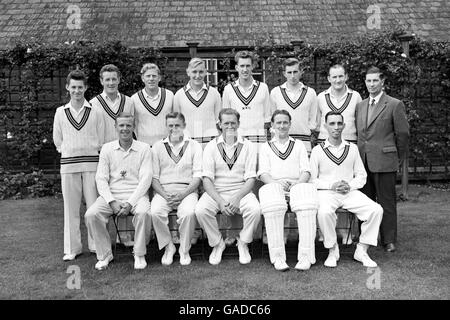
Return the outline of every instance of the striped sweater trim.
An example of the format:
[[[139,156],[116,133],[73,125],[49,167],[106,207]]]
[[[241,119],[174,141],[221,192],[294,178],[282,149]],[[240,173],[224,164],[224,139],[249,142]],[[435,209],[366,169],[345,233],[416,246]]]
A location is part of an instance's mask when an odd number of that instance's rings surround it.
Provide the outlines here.
[[[349,145],[346,145],[342,154],[339,158],[332,154],[328,149],[328,148],[323,147],[325,146],[325,143],[323,142],[319,144],[326,155],[329,159],[339,166],[345,160],[349,153]]]
[[[184,86],[184,91],[187,97],[190,101],[193,104],[198,108],[204,101],[206,98],[208,94],[209,90],[209,86],[207,86],[199,100],[197,100],[193,97],[192,96],[187,89],[187,86]]]
[[[91,110],[91,108],[89,107],[85,107],[85,110],[82,118],[79,123],[74,119],[71,113],[69,108],[65,108],[64,110],[67,118],[74,128],[79,131],[83,128],[87,121],[89,117]]]
[[[191,139],[196,141],[200,143],[207,143],[215,139],[218,136],[207,136],[203,137],[191,137]]]
[[[297,140],[306,141],[310,142],[310,135],[294,134],[290,134],[289,136]]]
[[[257,92],[260,85],[260,81],[256,81],[256,85],[254,85],[252,90],[250,94],[247,98],[242,94],[238,87],[237,83],[236,81],[233,85],[232,83],[232,87],[235,92],[237,96],[245,106],[249,106],[248,105],[253,99],[256,95]]]
[[[173,151],[168,142],[164,142],[164,147],[165,145],[166,150],[171,158],[177,165],[179,161],[180,161],[184,154],[188,146],[189,142],[190,141],[185,141],[185,142],[178,155],[175,155]]]
[[[304,99],[307,93],[308,89],[308,87],[304,87],[303,86],[302,91],[299,97],[295,102],[290,99],[286,92],[286,88],[284,88],[280,87],[280,90],[284,99],[288,104],[288,105],[294,109],[295,109],[299,106],[300,106]]]
[[[229,168],[230,171],[236,162],[240,154],[243,147],[243,143],[238,143],[238,144],[232,157],[233,158],[229,158],[226,153],[224,149],[223,143],[218,143],[220,144],[217,144],[218,149],[223,159]]]
[[[343,104],[340,108],[337,108],[331,101],[330,94],[328,93],[325,94],[325,99],[327,104],[329,108],[335,112],[337,112],[342,113],[348,106],[350,102],[352,97],[352,93],[348,91],[346,99]]]
[[[70,164],[80,163],[87,162],[97,162],[99,161],[99,157],[98,155],[96,156],[83,156],[69,157],[65,157],[60,159],[60,163],[61,165]]]
[[[125,96],[122,94],[120,94],[121,98],[121,100],[117,112],[112,111],[112,110],[104,99],[101,95],[97,95],[96,97],[100,103],[103,108],[110,117],[114,120],[116,120],[117,116],[124,111],[125,101],[126,100]]]
[[[151,106],[147,101],[144,96],[141,89],[140,91],[139,89],[138,96],[141,102],[148,111],[154,116],[158,116],[158,115],[161,111],[165,103],[166,97],[166,90],[163,88],[161,88],[161,94],[160,101],[156,109],[153,109]]]
[[[244,135],[246,136],[242,136],[242,137],[247,139],[252,142],[257,143],[263,143],[267,141],[267,137],[264,135]]]
[[[268,142],[269,145],[272,150],[280,159],[285,160],[289,157],[294,147],[295,143],[295,142],[291,140],[290,139],[289,144],[285,152],[283,153],[277,148],[273,142]]]

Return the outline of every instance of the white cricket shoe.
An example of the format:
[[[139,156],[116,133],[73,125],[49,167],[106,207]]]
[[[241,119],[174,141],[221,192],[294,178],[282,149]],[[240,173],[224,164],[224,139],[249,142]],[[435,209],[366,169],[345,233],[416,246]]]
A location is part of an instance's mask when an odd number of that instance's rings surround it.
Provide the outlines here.
[[[370,258],[366,251],[365,251],[358,246],[357,247],[354,254],[354,259],[362,263],[364,267],[377,267],[377,263]]]
[[[217,265],[221,262],[222,256],[223,251],[224,251],[226,246],[225,243],[221,237],[219,244],[216,245],[213,249],[210,255],[209,259],[209,263],[213,265]]]
[[[173,262],[173,257],[176,252],[176,248],[174,244],[171,241],[165,248],[165,252],[161,260],[161,263],[164,265],[168,266],[172,264]]]
[[[104,270],[108,267],[109,263],[113,260],[113,256],[114,255],[110,254],[104,260],[100,260],[96,263],[95,268],[95,269],[100,270]]]
[[[324,261],[324,266],[332,268],[337,267],[337,260],[338,262],[340,257],[339,252],[339,248],[337,243],[335,243],[335,245],[331,248],[329,249],[329,253],[327,258],[325,262]]]
[[[289,270],[289,266],[287,265],[286,261],[280,258],[279,258],[275,260],[274,264],[274,268],[278,271],[284,272],[285,271]]]
[[[65,254],[63,257],[63,261],[71,261],[75,260],[75,259],[77,255],[75,254]]]
[[[251,262],[251,258],[248,247],[247,243],[242,242],[240,239],[237,239],[237,244],[239,255],[239,262],[242,264],[248,264]]]
[[[305,271],[310,269],[311,265],[311,264],[307,256],[306,255],[302,255],[298,261],[295,267],[296,270]]]
[[[145,256],[140,256],[134,255],[134,269],[145,269],[147,265],[145,258]]]

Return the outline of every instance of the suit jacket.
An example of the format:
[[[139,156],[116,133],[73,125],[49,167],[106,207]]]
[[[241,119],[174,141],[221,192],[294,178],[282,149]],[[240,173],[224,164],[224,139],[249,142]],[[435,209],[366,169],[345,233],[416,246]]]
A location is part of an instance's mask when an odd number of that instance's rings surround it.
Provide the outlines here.
[[[409,135],[409,126],[407,121],[405,107],[403,102],[388,95],[383,93],[374,111],[369,123],[367,118],[368,112],[369,102],[368,98],[357,104],[356,109],[357,142],[361,157],[363,161],[367,160],[368,168],[371,172],[397,172],[399,165],[399,160],[403,160],[407,155]]]

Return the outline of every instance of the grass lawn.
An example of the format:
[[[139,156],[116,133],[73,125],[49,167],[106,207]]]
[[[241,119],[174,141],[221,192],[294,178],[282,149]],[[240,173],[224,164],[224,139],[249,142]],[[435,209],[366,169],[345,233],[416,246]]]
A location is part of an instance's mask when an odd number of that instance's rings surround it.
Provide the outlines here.
[[[237,299],[392,299],[450,299],[450,190],[437,190],[424,186],[410,185],[409,201],[398,203],[399,218],[398,223],[398,251],[389,255],[379,247],[371,249],[370,254],[380,267],[374,274],[352,259],[353,250],[342,254],[337,269],[328,269],[322,265],[327,255],[320,242],[317,246],[317,263],[307,272],[295,272],[296,254],[295,248],[289,255],[288,264],[292,267],[290,271],[283,273],[275,271],[269,261],[268,256],[254,258],[250,265],[240,266],[237,257],[225,257],[219,266],[212,266],[205,260],[194,258],[191,266],[181,267],[177,258],[172,266],[163,267],[154,249],[147,256],[148,268],[141,271],[133,271],[133,257],[121,255],[106,271],[100,272],[93,269],[96,262],[95,254],[85,253],[72,262],[63,262],[63,206],[62,199],[49,198],[0,201],[0,267],[0,299]],[[79,266],[81,273],[81,290],[67,289],[66,282],[71,275],[65,272],[70,265]],[[85,251],[87,251],[86,232],[83,223],[82,230]],[[379,283],[379,289],[368,289],[367,281],[376,287]]]

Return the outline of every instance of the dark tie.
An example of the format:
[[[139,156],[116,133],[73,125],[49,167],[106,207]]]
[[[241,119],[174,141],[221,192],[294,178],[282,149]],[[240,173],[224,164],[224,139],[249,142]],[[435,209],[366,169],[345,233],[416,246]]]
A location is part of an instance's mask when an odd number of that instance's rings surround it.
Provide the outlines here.
[[[367,124],[369,124],[371,122],[373,113],[375,108],[375,99],[372,99],[372,100],[369,106],[368,111],[368,116],[367,121],[368,119]]]

